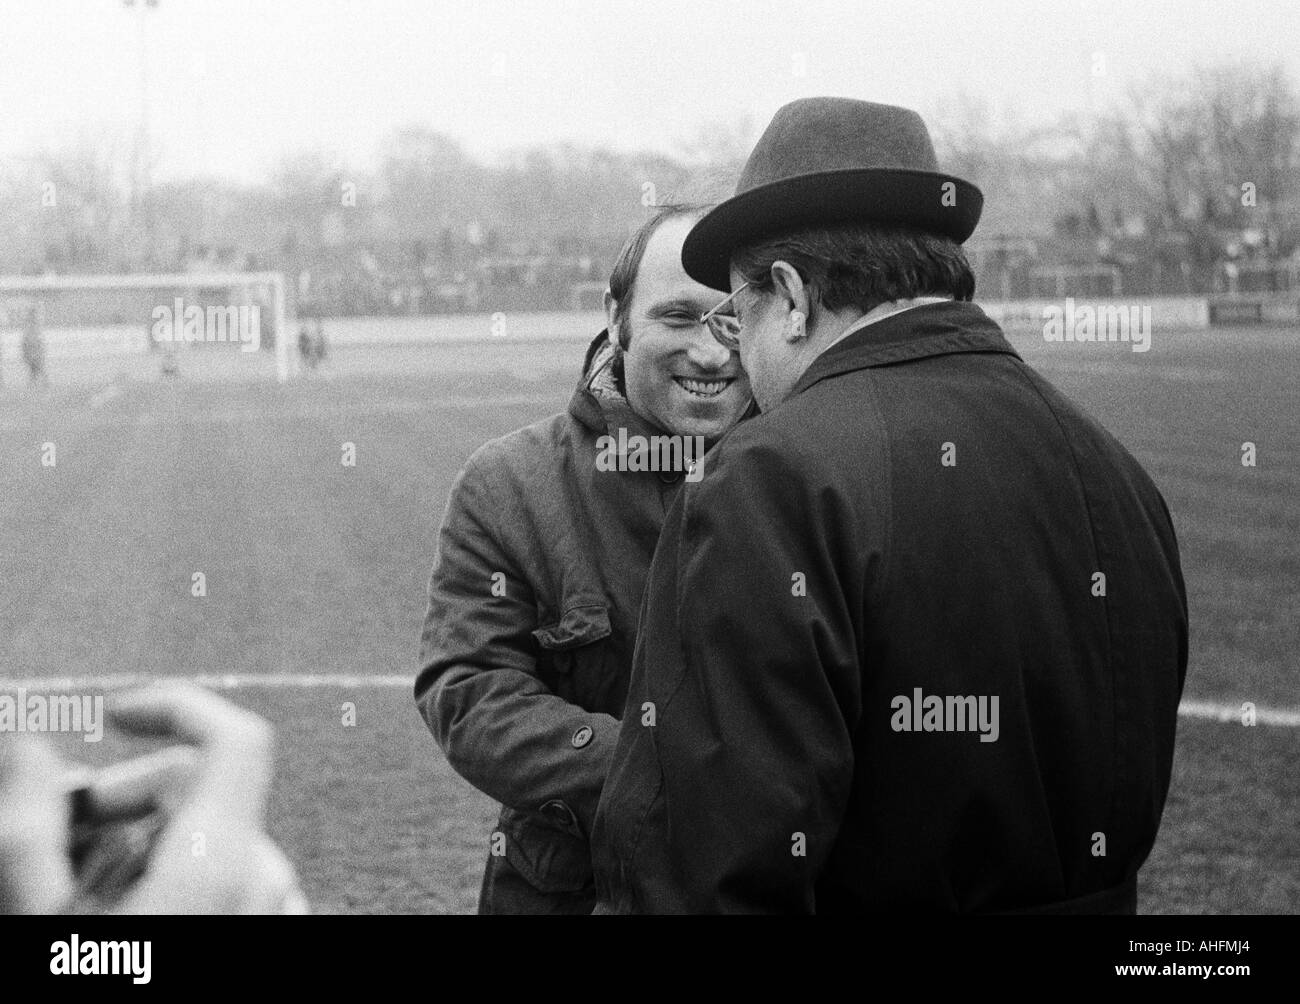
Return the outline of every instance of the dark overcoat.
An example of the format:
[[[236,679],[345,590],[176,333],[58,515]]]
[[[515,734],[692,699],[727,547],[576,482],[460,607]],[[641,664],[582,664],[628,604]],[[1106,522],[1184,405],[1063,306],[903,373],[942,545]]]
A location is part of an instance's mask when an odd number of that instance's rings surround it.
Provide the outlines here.
[[[1187,660],[1186,601],[1174,531],[1163,498],[1139,464],[1107,431],[1023,362],[994,323],[974,304],[947,301],[901,312],[851,334],[817,359],[785,402],[730,432],[711,452],[702,482],[687,485],[668,516],[650,575],[623,725],[598,810],[593,841],[602,912],[844,912],[1129,911],[1135,906],[1135,875],[1153,845],[1170,779],[1177,711]]]

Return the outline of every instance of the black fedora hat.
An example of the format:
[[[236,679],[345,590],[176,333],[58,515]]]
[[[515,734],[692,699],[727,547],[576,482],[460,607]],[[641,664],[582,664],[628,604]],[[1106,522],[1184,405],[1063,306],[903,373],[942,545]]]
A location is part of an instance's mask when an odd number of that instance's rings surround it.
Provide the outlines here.
[[[747,160],[733,197],[719,204],[692,228],[683,246],[682,261],[686,272],[696,280],[717,290],[728,290],[732,251],[756,240],[813,225],[864,222],[909,226],[964,242],[974,230],[982,211],[983,195],[972,183],[939,172],[931,137],[921,117],[910,109],[846,98],[818,97],[796,100],[778,110]]]

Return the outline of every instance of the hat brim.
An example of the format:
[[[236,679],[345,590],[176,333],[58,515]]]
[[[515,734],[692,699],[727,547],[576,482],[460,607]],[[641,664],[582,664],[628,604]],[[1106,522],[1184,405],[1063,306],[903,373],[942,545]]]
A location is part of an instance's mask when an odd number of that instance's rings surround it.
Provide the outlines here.
[[[721,203],[697,222],[683,243],[682,262],[687,274],[700,283],[722,291],[730,289],[730,257],[735,250],[753,241],[810,226],[864,222],[915,227],[962,243],[973,233],[982,211],[983,195],[975,185],[953,176],[925,171],[873,168],[814,173],[780,180],[741,193]]]

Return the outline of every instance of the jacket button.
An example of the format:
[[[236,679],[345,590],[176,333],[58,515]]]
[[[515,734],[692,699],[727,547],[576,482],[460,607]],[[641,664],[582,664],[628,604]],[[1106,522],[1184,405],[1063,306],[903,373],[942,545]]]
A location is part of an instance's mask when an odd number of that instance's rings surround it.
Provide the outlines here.
[[[547,802],[541,808],[542,814],[557,822],[567,826],[575,825],[576,819],[571,809],[561,800],[555,799]]]
[[[575,731],[570,742],[574,748],[579,749],[584,747],[589,744],[593,736],[593,732],[590,727],[584,725]]]

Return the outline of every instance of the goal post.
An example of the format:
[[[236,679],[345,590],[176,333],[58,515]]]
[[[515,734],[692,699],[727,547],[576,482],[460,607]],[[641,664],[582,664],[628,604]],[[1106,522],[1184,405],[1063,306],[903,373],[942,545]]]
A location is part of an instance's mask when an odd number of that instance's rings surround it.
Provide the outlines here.
[[[73,319],[41,321],[50,328],[123,328],[130,337],[103,335],[106,349],[121,351],[150,351],[160,341],[213,340],[211,331],[201,329],[196,340],[185,323],[189,318],[172,316],[174,303],[184,309],[187,294],[202,315],[200,325],[211,321],[220,340],[244,341],[240,348],[248,352],[261,347],[260,312],[263,298],[271,316],[277,381],[283,383],[295,374],[284,276],[278,272],[185,273],[0,276],[0,329],[21,330],[28,323],[23,315],[37,305],[58,302],[60,313]],[[160,312],[175,329],[175,337],[160,338],[153,318]],[[240,315],[241,300],[253,300],[252,326],[246,312]],[[238,324],[238,330],[228,330],[228,321]],[[104,305],[115,299],[113,307]]]

